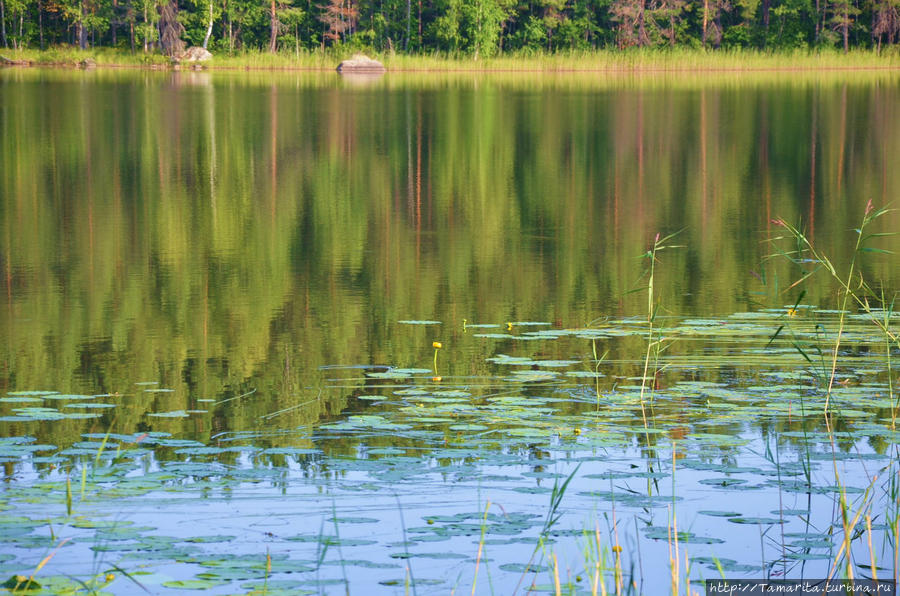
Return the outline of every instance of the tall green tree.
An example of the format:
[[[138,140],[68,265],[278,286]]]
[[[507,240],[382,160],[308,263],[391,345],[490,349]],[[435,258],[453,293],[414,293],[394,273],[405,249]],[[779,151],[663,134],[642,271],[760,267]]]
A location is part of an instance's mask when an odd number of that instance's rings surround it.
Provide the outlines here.
[[[431,37],[435,39],[439,49],[456,53],[461,49],[462,37],[461,25],[462,21],[462,0],[444,0],[438,4],[438,15],[434,20],[429,28]]]
[[[155,44],[158,39],[158,29],[157,24],[159,20],[159,15],[156,9],[156,0],[135,0],[137,9],[141,15],[141,21],[134,27],[137,35],[140,39],[144,54],[149,52],[152,44]]]
[[[491,57],[499,50],[499,43],[502,25],[510,15],[511,4],[510,0],[472,0],[462,4],[461,9],[463,33],[467,43],[467,50],[473,54],[475,61],[482,57]]]
[[[5,0],[5,7],[0,6],[0,17],[2,17],[3,23],[0,33],[3,38],[3,45],[7,47],[11,46],[14,48],[22,47],[25,34],[25,15],[28,9],[28,5],[26,0]],[[5,15],[9,15],[11,27],[8,35],[5,20]]]
[[[831,5],[832,16],[830,20],[833,29],[841,36],[844,54],[849,51],[849,36],[851,27],[854,23],[855,19],[861,12],[853,0],[832,0]]]
[[[737,22],[730,27],[727,33],[729,45],[749,46],[753,40],[754,34],[754,24],[760,8],[760,0],[734,0],[734,11]]]
[[[546,48],[549,52],[554,46],[554,36],[568,19],[568,15],[566,14],[567,0],[539,0],[541,19],[546,35]]]
[[[72,2],[67,2],[62,5],[63,13],[74,29],[75,41],[81,50],[87,49],[89,36],[94,37],[99,30],[102,34],[109,22],[103,11],[103,7],[100,0],[76,0]]]
[[[778,48],[803,47],[816,39],[817,31],[814,9],[809,0],[781,0],[778,4],[772,7],[771,14],[772,18],[771,25],[767,30],[766,44]]]

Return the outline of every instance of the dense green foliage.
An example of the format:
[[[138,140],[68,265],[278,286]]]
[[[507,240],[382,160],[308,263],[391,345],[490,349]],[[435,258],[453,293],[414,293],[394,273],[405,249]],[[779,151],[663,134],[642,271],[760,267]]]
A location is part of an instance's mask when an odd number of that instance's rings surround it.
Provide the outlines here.
[[[763,49],[849,47],[882,49],[900,42],[900,0],[629,0],[325,0],[321,2],[310,0],[0,0],[0,47],[46,48],[55,44],[72,44],[82,48],[108,46],[147,52],[158,48],[168,54],[176,53],[185,45],[202,45],[215,52],[235,52],[249,49],[294,50],[340,46],[353,49],[408,53],[443,53],[477,58],[512,52],[527,53],[636,47],[741,48]]]

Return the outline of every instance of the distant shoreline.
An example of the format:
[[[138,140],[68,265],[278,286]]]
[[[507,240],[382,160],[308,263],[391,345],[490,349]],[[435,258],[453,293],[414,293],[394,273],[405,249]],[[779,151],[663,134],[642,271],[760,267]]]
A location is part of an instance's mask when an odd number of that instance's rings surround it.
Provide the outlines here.
[[[876,71],[900,71],[900,53],[895,52],[879,54],[872,51],[853,50],[847,54],[829,50],[819,51],[760,52],[756,51],[648,50],[617,51],[613,50],[600,50],[591,52],[527,55],[511,54],[478,60],[463,56],[417,55],[371,55],[383,63],[389,73],[558,74],[601,73],[667,74],[676,73],[719,73],[723,74],[779,72],[788,73]],[[82,51],[66,47],[46,50],[0,50],[0,67],[100,68],[171,70],[330,72],[349,54],[325,51],[271,54],[257,51],[231,55],[218,55],[203,63],[178,63],[158,53],[131,52],[106,48]]]

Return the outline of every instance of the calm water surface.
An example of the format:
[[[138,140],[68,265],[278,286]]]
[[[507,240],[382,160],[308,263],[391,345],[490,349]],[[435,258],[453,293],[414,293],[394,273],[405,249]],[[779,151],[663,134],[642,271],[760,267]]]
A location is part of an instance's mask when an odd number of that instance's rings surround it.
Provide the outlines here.
[[[900,76],[889,74],[612,77],[392,75],[362,83],[320,74],[80,72],[0,70],[0,263],[5,304],[0,319],[0,450],[6,477],[0,493],[0,573],[29,573],[61,539],[71,538],[37,578],[90,577],[118,565],[154,594],[196,586],[237,594],[266,584],[265,553],[273,557],[267,587],[298,593],[388,593],[511,593],[516,584],[554,591],[553,556],[565,591],[590,591],[599,539],[608,587],[614,585],[612,545],[622,544],[624,574],[640,594],[669,591],[668,528],[677,523],[682,574],[691,559],[690,579],[720,577],[711,557],[719,557],[728,577],[825,577],[845,532],[835,506],[841,484],[854,508],[870,515],[880,577],[894,575],[896,548],[888,522],[898,517],[884,478],[897,476],[889,363],[884,339],[867,319],[851,311],[838,365],[836,444],[829,440],[822,415],[841,298],[823,271],[791,288],[814,264],[767,257],[794,248],[774,219],[797,223],[845,276],[868,200],[878,208],[900,197]],[[642,392],[647,346],[647,251],[657,234],[675,234],[653,272],[656,342]],[[867,252],[855,267],[890,299],[900,280],[896,256]],[[546,527],[553,488],[574,473],[554,526]],[[900,215],[893,211],[873,222],[871,232],[900,230]],[[866,528],[859,527],[854,564],[869,564]],[[127,595],[136,585],[120,575],[105,589]],[[897,237],[877,237],[869,245],[898,252]],[[529,559],[541,572],[522,574]]]

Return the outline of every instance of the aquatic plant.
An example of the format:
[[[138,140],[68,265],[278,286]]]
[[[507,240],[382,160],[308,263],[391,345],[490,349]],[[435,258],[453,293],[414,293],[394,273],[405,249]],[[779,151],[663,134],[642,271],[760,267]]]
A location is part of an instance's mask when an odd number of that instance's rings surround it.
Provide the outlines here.
[[[803,275],[790,285],[788,289],[801,285],[819,270],[823,270],[840,285],[841,292],[836,335],[831,353],[825,408],[826,413],[836,377],[840,347],[843,337],[849,305],[853,302],[882,333],[887,341],[900,348],[900,334],[891,328],[890,315],[894,299],[887,303],[883,294],[876,293],[858,270],[858,260],[863,253],[891,254],[886,250],[868,245],[867,241],[895,234],[884,232],[870,233],[867,228],[891,210],[885,207],[877,209],[870,199],[866,205],[862,222],[855,230],[856,239],[846,275],[842,276],[827,255],[817,248],[799,226],[790,224],[782,219],[773,220],[774,224],[786,230],[789,238],[797,244],[798,248],[790,251],[780,250],[777,254],[786,258],[803,269]],[[876,312],[869,302],[873,299],[887,307]],[[785,240],[784,236],[776,236],[773,241]],[[886,355],[890,363],[890,349]]]
[[[647,327],[647,341],[641,382],[640,397],[641,409],[645,430],[649,429],[645,401],[645,393],[648,393],[647,388],[652,354],[654,365],[654,371],[649,391],[652,406],[652,395],[658,373],[657,365],[665,340],[655,327],[660,305],[654,292],[658,254],[662,251],[678,247],[666,244],[680,232],[676,232],[663,237],[657,232],[651,247],[643,256],[648,262],[647,268],[644,273],[647,279],[647,309],[646,313]]]
[[[839,471],[834,424],[834,413],[830,407],[836,381],[841,347],[844,339],[850,306],[855,306],[881,333],[885,342],[885,360],[888,382],[888,398],[891,414],[891,430],[895,429],[898,403],[894,396],[892,360],[891,352],[894,347],[900,348],[900,333],[892,328],[894,297],[887,299],[884,290],[876,293],[860,271],[859,259],[866,253],[892,254],[888,251],[870,245],[869,241],[894,234],[886,232],[868,232],[869,227],[890,211],[887,207],[876,208],[870,199],[866,204],[861,224],[854,231],[857,236],[846,274],[842,275],[832,261],[810,239],[798,225],[792,225],[781,219],[772,220],[774,224],[787,231],[787,236],[776,237],[774,241],[789,240],[796,246],[793,250],[780,250],[776,253],[802,269],[803,273],[788,289],[804,283],[818,271],[823,270],[840,288],[837,326],[827,371],[823,416],[831,448],[834,479],[838,490],[838,505],[842,535],[841,545],[831,564],[828,577],[832,577],[842,562],[846,577],[852,580],[854,576],[854,565],[850,541],[861,538],[864,533],[856,530],[860,517],[869,518],[869,509],[874,506],[874,501],[870,501],[870,493],[878,479],[877,475],[872,477],[869,485],[864,491],[854,512]],[[900,514],[895,491],[888,500],[888,507],[894,507],[893,514],[888,515],[888,524],[897,528]],[[894,487],[896,473],[893,469],[900,455],[897,443],[892,442],[894,457],[887,469],[889,487]],[[870,546],[871,567],[874,578],[876,567],[874,553]],[[900,545],[895,538],[893,546],[895,562]],[[870,305],[873,300],[882,306],[877,310]],[[888,487],[886,495],[897,490]]]
[[[437,359],[439,350],[443,347],[443,343],[435,341],[431,344],[434,349],[434,353],[433,372],[435,377],[439,376],[438,375],[437,366]]]

